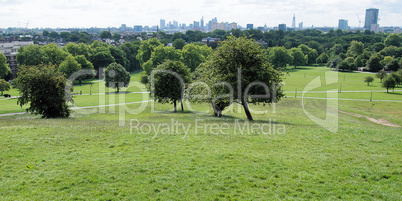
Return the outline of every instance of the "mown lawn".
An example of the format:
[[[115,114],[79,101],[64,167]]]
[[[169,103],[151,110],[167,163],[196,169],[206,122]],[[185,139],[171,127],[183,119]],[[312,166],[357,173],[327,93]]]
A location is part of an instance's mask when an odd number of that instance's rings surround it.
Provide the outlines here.
[[[278,103],[275,114],[271,107],[253,106],[254,110],[268,110],[266,114],[254,115],[256,121],[248,124],[245,120],[245,114],[237,112],[237,108],[232,112],[226,110],[224,118],[217,118],[213,116],[207,104],[194,104],[192,113],[185,106],[185,112],[172,113],[172,105],[155,104],[152,111],[150,103],[144,111],[137,114],[126,114],[123,127],[119,127],[119,107],[115,114],[84,114],[76,110],[70,119],[51,119],[45,120],[28,114],[1,118],[0,165],[0,195],[3,200],[38,200],[42,199],[53,200],[211,200],[324,199],[372,199],[399,200],[401,196],[400,189],[402,176],[401,167],[401,128],[394,128],[375,124],[365,119],[340,114],[338,131],[334,134],[319,126],[306,117],[301,106],[301,101],[296,99],[286,99]],[[400,118],[400,114],[392,111],[402,111],[402,105],[394,103],[377,103],[372,109],[375,113],[377,108],[384,114],[381,118]],[[320,100],[309,100],[306,110],[318,117],[326,118]],[[340,109],[354,108],[360,102],[349,101],[340,103]],[[248,125],[252,128],[250,132],[242,131]],[[255,129],[264,125],[263,130]]]

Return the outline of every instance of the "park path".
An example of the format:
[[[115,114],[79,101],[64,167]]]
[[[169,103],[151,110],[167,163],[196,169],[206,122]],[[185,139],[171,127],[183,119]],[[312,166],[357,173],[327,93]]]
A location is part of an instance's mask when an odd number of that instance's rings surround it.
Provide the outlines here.
[[[382,125],[391,127],[395,127],[399,128],[402,127],[402,126],[395,124],[391,123],[389,120],[383,119],[377,119],[367,116],[355,113],[342,111],[342,110],[332,108],[327,106],[321,100],[320,102],[323,107],[324,107],[328,108],[332,110],[337,111],[343,114],[345,114],[356,117],[361,118],[363,117],[372,122],[375,123]]]
[[[147,100],[145,101],[132,102],[126,103],[115,104],[103,105],[91,106],[77,107],[73,107],[69,109],[75,110],[84,109],[95,108],[111,106],[128,105],[133,104],[137,104],[141,103],[150,102],[154,100]],[[28,114],[27,112],[21,112],[17,113],[14,113],[0,114],[0,117],[9,116],[15,115]]]

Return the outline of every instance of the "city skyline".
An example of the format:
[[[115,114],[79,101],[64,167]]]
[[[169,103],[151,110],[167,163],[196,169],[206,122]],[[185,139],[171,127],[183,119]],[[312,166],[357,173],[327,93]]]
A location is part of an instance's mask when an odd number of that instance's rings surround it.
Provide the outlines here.
[[[118,27],[122,24],[132,27],[136,25],[153,26],[159,25],[161,19],[165,19],[166,23],[175,21],[189,25],[196,21],[200,22],[201,18],[206,22],[217,16],[219,22],[235,22],[244,28],[248,24],[252,24],[256,27],[267,25],[269,27],[276,27],[280,24],[286,24],[290,27],[292,23],[293,15],[296,15],[296,24],[303,22],[304,27],[325,27],[337,27],[339,18],[348,20],[350,27],[359,27],[358,16],[364,21],[366,8],[376,8],[380,10],[380,26],[402,26],[401,20],[402,15],[399,11],[402,3],[395,0],[386,1],[376,0],[367,1],[363,0],[348,1],[344,0],[339,0],[328,2],[324,2],[316,0],[310,1],[304,1],[285,0],[280,2],[271,0],[258,0],[248,1],[240,0],[235,2],[229,1],[216,1],[204,0],[195,5],[191,5],[184,1],[158,1],[136,2],[125,0],[118,1],[94,0],[79,1],[75,0],[63,0],[55,2],[48,0],[0,0],[0,7],[4,9],[0,14],[0,27],[4,28],[13,27],[24,27],[28,24],[29,28],[38,27],[62,28],[83,27]]]

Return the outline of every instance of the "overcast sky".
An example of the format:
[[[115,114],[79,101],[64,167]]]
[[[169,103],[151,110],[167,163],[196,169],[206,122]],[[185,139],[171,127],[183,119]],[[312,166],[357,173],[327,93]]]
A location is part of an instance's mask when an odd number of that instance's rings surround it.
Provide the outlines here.
[[[167,23],[174,20],[188,25],[194,21],[199,21],[203,15],[205,23],[215,17],[221,22],[236,22],[243,27],[250,22],[256,27],[266,25],[270,27],[278,26],[281,22],[291,26],[294,13],[296,17],[296,24],[304,21],[304,27],[319,26],[326,26],[337,27],[339,19],[349,19],[349,26],[358,26],[358,15],[362,20],[362,27],[364,23],[365,9],[374,7],[379,9],[380,26],[402,26],[402,0],[396,0],[279,0],[203,0],[195,1],[173,0],[85,0],[0,0],[0,27],[4,28],[11,27],[25,27],[29,20],[29,28],[40,27],[62,28],[79,27],[120,27],[121,24],[151,26],[159,24],[159,20],[163,18]]]

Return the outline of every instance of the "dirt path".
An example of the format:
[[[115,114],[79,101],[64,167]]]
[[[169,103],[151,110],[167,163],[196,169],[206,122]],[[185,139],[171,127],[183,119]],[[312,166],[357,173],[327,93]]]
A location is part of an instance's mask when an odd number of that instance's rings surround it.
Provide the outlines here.
[[[355,113],[342,111],[341,110],[337,110],[338,112],[349,115],[360,118],[362,117],[365,118],[370,121],[381,125],[393,127],[402,127],[402,126],[395,124],[394,124],[389,121],[385,119],[378,119],[372,118],[368,116],[363,115]],[[326,107],[327,107],[322,101],[320,101],[323,106]],[[329,109],[335,110],[335,109],[328,107]]]

